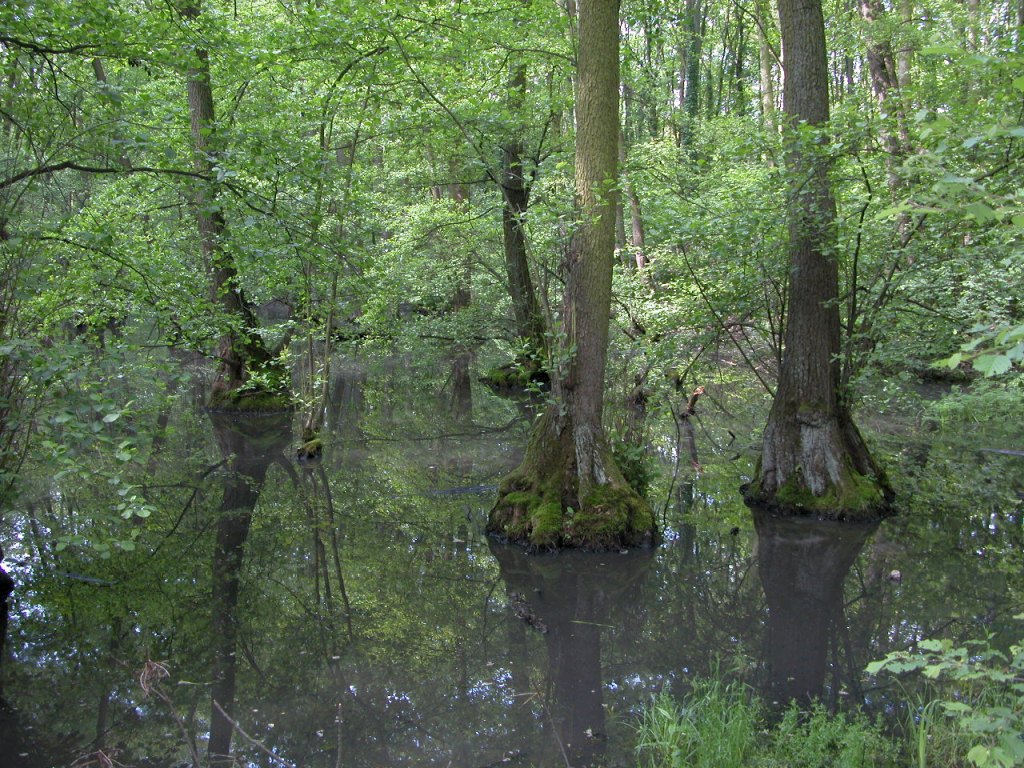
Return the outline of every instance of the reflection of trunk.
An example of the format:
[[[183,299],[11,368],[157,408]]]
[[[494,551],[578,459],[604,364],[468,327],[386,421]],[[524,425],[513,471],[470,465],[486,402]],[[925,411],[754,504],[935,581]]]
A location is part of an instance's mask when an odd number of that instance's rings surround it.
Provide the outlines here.
[[[777,517],[762,511],[754,511],[760,575],[768,606],[767,651],[771,693],[777,701],[808,700],[821,694],[826,674],[830,633],[842,618],[844,578],[877,524],[840,523],[806,518]]]
[[[473,409],[471,381],[471,364],[473,356],[471,352],[465,352],[455,356],[452,361],[451,390],[451,403],[452,415],[458,423],[470,424],[472,420]]]
[[[242,562],[253,510],[258,499],[270,463],[279,458],[291,441],[290,419],[288,415],[242,419],[213,414],[211,418],[221,454],[230,468],[224,475],[224,488],[216,530],[216,540],[212,569],[212,614],[211,635],[213,651],[212,670],[212,698],[231,717],[234,710],[238,624],[237,610]],[[233,725],[213,706],[208,752],[212,764],[234,764],[229,756]]]
[[[24,717],[10,704],[4,699],[0,688],[0,749],[2,749],[4,768],[40,768],[44,766],[71,765],[73,760],[81,755],[60,754],[58,750],[62,747],[52,746],[60,743],[67,744],[67,737],[61,739],[49,738],[38,732],[38,721],[32,717]]]
[[[8,617],[9,607],[7,602],[10,595],[13,592],[15,584],[14,579],[8,574],[4,568],[0,564],[0,668],[2,670],[8,622]],[[4,550],[0,549],[0,562],[2,562]]]
[[[548,678],[553,699],[545,702],[561,752],[571,765],[589,765],[600,762],[605,749],[605,723],[601,658],[601,629],[609,626],[622,627],[626,611],[634,605],[652,560],[648,552],[636,552],[610,559],[606,556],[580,553],[563,553],[555,557],[530,556],[517,547],[492,544],[490,549],[498,561],[510,600],[517,601],[521,613],[528,612],[534,627],[545,627],[548,658]],[[512,668],[513,679],[525,679],[525,672]]]

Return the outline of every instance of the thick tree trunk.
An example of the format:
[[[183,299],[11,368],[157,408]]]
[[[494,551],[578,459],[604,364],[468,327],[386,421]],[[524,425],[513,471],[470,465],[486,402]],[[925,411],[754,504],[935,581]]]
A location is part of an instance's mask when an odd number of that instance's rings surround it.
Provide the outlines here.
[[[876,516],[885,509],[891,489],[870,455],[841,398],[839,356],[841,347],[835,231],[835,208],[828,175],[827,151],[822,138],[810,139],[793,135],[787,155],[791,185],[789,207],[790,294],[791,300],[780,381],[763,439],[763,451],[755,479],[745,491],[749,503],[772,505],[786,510],[840,518]],[[784,95],[785,111],[791,122],[824,127],[829,120],[828,75],[821,1],[780,0],[779,9],[786,76]]]
[[[539,547],[575,546],[593,548],[631,546],[653,538],[654,519],[649,507],[626,483],[613,458],[602,425],[604,382],[611,302],[612,263],[614,258],[618,119],[618,0],[587,0],[579,6],[579,48],[577,74],[576,206],[580,214],[567,256],[563,317],[563,343],[552,384],[556,403],[536,425],[522,465],[503,484],[489,523],[490,532]]]

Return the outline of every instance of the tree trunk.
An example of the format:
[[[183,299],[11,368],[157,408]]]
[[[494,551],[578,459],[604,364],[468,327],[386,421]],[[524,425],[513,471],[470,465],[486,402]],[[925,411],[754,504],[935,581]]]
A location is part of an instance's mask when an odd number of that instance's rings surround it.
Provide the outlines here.
[[[790,306],[779,385],[763,438],[763,453],[753,482],[745,489],[748,503],[769,505],[794,513],[813,513],[836,518],[873,517],[884,511],[891,496],[890,488],[869,453],[841,398],[839,357],[841,348],[835,230],[835,206],[831,192],[825,138],[810,139],[803,130],[791,136],[786,159],[791,183],[789,204]],[[786,76],[784,94],[785,113],[792,123],[824,128],[829,121],[828,74],[821,1],[780,0],[779,11]]]
[[[890,35],[885,31],[880,21],[885,12],[880,0],[859,0],[859,12],[868,29],[869,41],[866,53],[872,92],[879,111],[880,125],[879,132],[886,152],[887,184],[894,201],[899,197],[904,185],[899,173],[908,149],[900,138],[906,133],[904,111],[900,99],[900,84]],[[905,233],[910,224],[909,216],[904,214],[898,223],[899,242],[904,243]]]
[[[693,130],[692,124],[697,118],[700,106],[701,58],[703,43],[704,14],[700,0],[686,0],[685,17],[685,29],[687,40],[685,59],[685,92],[683,105],[685,116],[683,120],[683,135],[681,144],[686,145]]]
[[[769,21],[774,25],[774,20],[765,0],[756,0],[754,5],[758,44],[762,118],[766,129],[773,133],[776,129],[775,112],[775,93],[772,69],[773,54],[767,33]]]
[[[546,355],[545,323],[530,275],[525,228],[525,218],[529,203],[529,188],[524,177],[521,142],[518,136],[509,140],[503,147],[502,180],[503,204],[502,216],[505,265],[517,333],[525,342],[528,354],[535,355],[542,360]],[[521,114],[526,87],[526,73],[524,63],[516,62],[511,69],[508,89],[510,110],[516,115]]]
[[[188,100],[194,171],[207,179],[196,184],[194,204],[202,257],[209,282],[210,300],[222,312],[224,329],[218,343],[217,355],[219,367],[212,389],[209,405],[216,409],[281,410],[282,402],[278,392],[252,392],[243,397],[241,390],[249,381],[252,371],[268,365],[272,360],[255,329],[257,325],[251,305],[238,282],[236,266],[232,254],[224,246],[228,236],[226,220],[217,198],[217,185],[209,178],[216,174],[215,154],[218,148],[213,140],[216,124],[208,51],[196,47],[187,74]],[[197,19],[201,9],[197,0],[186,5],[179,11],[184,20]]]
[[[622,193],[628,200],[630,225],[629,229],[628,246],[629,258],[624,259],[624,263],[642,272],[647,267],[649,262],[646,254],[645,233],[640,201],[634,185],[624,171],[627,158],[626,143],[624,133],[620,130],[619,141],[619,157]],[[626,247],[625,226],[625,207],[620,200],[617,209],[617,228],[621,223],[623,243],[618,247]]]
[[[503,484],[488,523],[490,532],[539,547],[575,546],[587,548],[608,548],[634,545],[652,539],[655,521],[648,505],[629,487],[615,463],[602,426],[604,383],[611,302],[612,263],[614,258],[618,120],[618,0],[587,0],[579,5],[579,39],[577,73],[576,205],[579,215],[566,260],[566,282],[563,307],[563,340],[553,378],[555,403],[537,423],[522,464]]]

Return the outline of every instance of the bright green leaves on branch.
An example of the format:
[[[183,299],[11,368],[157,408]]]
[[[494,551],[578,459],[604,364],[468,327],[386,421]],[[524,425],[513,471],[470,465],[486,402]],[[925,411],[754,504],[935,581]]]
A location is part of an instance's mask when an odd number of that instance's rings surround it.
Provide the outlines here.
[[[916,650],[893,652],[867,666],[867,674],[900,676],[919,675],[932,686],[926,689],[926,695],[934,698],[923,708],[917,728],[924,729],[932,728],[932,735],[925,734],[919,748],[918,761],[927,759],[928,741],[934,746],[946,740],[953,742],[952,750],[962,753],[948,757],[965,758],[977,768],[1009,768],[1024,764],[1024,645],[1014,645],[1006,652],[996,649],[987,641],[972,641],[959,646],[947,639],[927,639],[918,642]],[[930,725],[928,721],[937,706],[946,718]],[[944,764],[941,757],[933,757],[926,764]],[[949,737],[943,741],[935,735],[943,731]],[[1024,619],[1024,614],[1015,618]]]

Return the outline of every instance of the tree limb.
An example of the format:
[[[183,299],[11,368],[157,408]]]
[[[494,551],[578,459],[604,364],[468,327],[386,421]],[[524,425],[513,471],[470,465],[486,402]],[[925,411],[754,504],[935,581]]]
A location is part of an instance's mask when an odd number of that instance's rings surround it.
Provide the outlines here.
[[[209,180],[209,176],[196,172],[177,169],[172,169],[149,167],[135,167],[128,169],[122,166],[112,167],[83,165],[74,161],[65,161],[57,163],[40,166],[23,171],[0,181],[0,190],[27,179],[64,170],[76,170],[84,173],[99,174],[127,174],[142,173],[174,175],[204,180]]]

